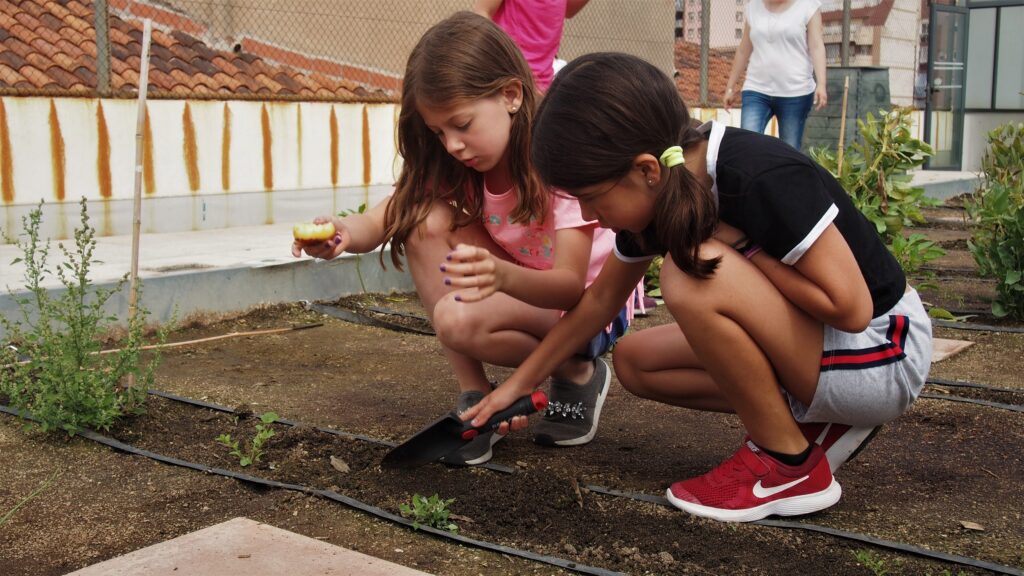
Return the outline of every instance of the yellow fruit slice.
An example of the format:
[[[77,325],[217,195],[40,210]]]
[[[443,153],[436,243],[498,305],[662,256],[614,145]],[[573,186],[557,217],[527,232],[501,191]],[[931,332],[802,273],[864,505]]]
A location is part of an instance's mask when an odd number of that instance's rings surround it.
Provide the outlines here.
[[[302,243],[316,243],[326,241],[333,237],[336,233],[333,223],[328,222],[323,224],[307,223],[303,223],[295,224],[293,228],[293,235],[296,240]]]

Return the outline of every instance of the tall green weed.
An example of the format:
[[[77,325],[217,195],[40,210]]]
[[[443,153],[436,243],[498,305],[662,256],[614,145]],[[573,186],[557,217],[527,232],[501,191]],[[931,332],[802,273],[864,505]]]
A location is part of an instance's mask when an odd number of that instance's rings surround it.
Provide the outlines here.
[[[0,352],[0,393],[12,407],[32,413],[42,431],[62,430],[72,435],[84,428],[107,430],[123,415],[143,413],[146,391],[151,385],[160,356],[157,351],[144,366],[140,356],[148,311],[140,306],[134,318],[128,322],[122,338],[113,344],[120,350],[100,355],[105,336],[114,333],[119,319],[104,312],[104,305],[125,287],[127,274],[112,288],[93,287],[88,276],[95,259],[95,229],[90,226],[84,197],[80,211],[81,226],[75,230],[73,249],[57,244],[63,258],[51,269],[49,242],[40,238],[42,202],[23,219],[24,231],[16,242],[23,255],[11,264],[24,263],[24,287],[28,295],[14,297],[19,311],[9,317],[0,315],[0,322],[14,347],[4,346]],[[54,275],[63,286],[63,291],[51,291],[45,286]],[[134,375],[136,383],[131,389],[124,386],[129,375]],[[156,335],[163,342],[167,333],[165,328]]]

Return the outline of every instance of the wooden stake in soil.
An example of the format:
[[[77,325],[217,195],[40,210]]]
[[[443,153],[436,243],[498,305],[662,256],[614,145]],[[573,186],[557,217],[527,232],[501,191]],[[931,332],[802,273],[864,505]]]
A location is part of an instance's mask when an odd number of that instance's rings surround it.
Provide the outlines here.
[[[837,157],[837,174],[841,176],[844,157],[846,120],[847,108],[847,102],[849,83],[849,76],[845,76],[841,109],[841,121]]]
[[[143,37],[141,51],[140,76],[138,91],[134,185],[133,206],[132,246],[129,290],[129,305],[128,316],[129,326],[134,321],[137,311],[137,292],[139,248],[141,221],[141,192],[143,164],[144,128],[146,105],[146,99],[148,88],[149,53],[153,22],[148,18],[144,22]],[[134,374],[128,374],[127,387],[134,387],[135,381]]]

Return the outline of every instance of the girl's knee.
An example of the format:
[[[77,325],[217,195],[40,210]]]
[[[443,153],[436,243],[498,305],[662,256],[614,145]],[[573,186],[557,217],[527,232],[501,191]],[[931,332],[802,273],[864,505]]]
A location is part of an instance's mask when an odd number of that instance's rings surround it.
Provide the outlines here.
[[[622,387],[635,395],[641,395],[636,385],[639,381],[638,374],[640,370],[637,361],[641,352],[640,340],[627,335],[618,340],[612,352],[613,366],[616,377]]]
[[[441,202],[435,202],[424,221],[410,234],[407,242],[409,249],[414,250],[418,244],[440,240],[445,240],[452,235],[451,225],[453,221],[451,207]]]
[[[447,294],[439,300],[435,306],[432,319],[435,332],[439,340],[447,347],[462,352],[467,351],[477,339],[482,328],[482,318],[477,312],[478,306],[461,302],[455,301],[453,294]]]

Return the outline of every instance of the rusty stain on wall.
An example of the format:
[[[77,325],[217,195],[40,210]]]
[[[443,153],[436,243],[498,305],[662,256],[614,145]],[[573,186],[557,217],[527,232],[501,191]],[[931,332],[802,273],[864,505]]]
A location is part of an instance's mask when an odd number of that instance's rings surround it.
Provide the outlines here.
[[[111,155],[111,146],[108,127],[105,117],[102,101],[97,104],[96,118],[97,124],[97,173],[100,197],[109,200],[112,196]]]
[[[57,201],[61,202],[65,199],[66,191],[65,181],[66,177],[66,163],[64,141],[54,99],[50,98],[49,120],[51,153],[51,159],[53,178],[54,195]]]
[[[298,185],[301,189],[303,181],[303,145],[302,147],[303,140],[302,136],[303,132],[302,115],[302,105],[297,103],[297,150],[298,154],[297,158],[298,170]]]
[[[148,103],[145,110],[143,133],[143,172],[144,188],[147,195],[155,195],[157,192],[155,176],[154,141],[152,132],[152,128]]]
[[[226,102],[223,107],[223,125],[222,138],[221,161],[221,179],[222,191],[226,192],[230,190],[230,157],[231,135],[231,112]]]
[[[371,181],[371,167],[370,144],[370,131],[368,111],[368,107],[364,105],[362,109],[362,141],[363,163],[363,181],[364,185],[369,185]]]
[[[337,187],[338,182],[339,164],[339,137],[337,117],[333,104],[330,110],[330,121],[329,125],[330,131],[330,141],[331,181],[332,187]]]
[[[0,195],[5,203],[12,203],[14,199],[13,172],[13,163],[6,109],[2,98],[0,98]]]
[[[261,108],[261,124],[263,139],[263,160],[264,188],[269,191],[273,189],[272,141],[272,137],[269,114],[266,104],[263,104]]]
[[[187,101],[184,106],[183,117],[183,133],[184,137],[183,148],[187,176],[190,190],[194,193],[200,189],[201,182],[198,164],[198,146],[196,132],[191,112],[191,107]]]

